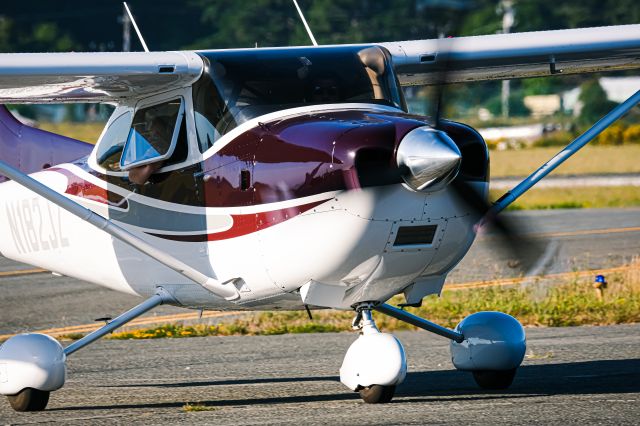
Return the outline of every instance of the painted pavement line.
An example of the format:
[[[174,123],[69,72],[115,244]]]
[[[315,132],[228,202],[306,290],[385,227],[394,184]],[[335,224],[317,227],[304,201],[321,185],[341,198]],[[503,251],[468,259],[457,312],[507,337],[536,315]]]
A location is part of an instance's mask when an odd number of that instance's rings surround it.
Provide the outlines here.
[[[134,326],[146,325],[176,321],[215,318],[236,315],[247,312],[239,311],[225,311],[221,312],[215,311],[203,312],[202,318],[198,312],[191,312],[161,316],[155,316],[141,317],[133,320],[124,326],[123,328]],[[88,333],[98,329],[104,325],[99,322],[94,323],[71,326],[33,331],[33,333],[40,333],[49,335],[54,337],[67,334],[82,333]],[[0,340],[4,340],[20,333],[12,334],[0,335]]]
[[[34,269],[25,269],[21,270],[5,271],[0,272],[0,277],[10,277],[26,275],[37,274],[46,273],[50,271],[48,271],[40,268],[36,268]]]
[[[524,282],[546,279],[558,279],[574,277],[580,277],[592,275],[605,274],[617,272],[621,272],[630,268],[630,264],[617,267],[591,270],[573,271],[560,273],[510,278],[486,281],[478,281],[462,283],[458,284],[454,283],[446,283],[442,289],[452,291],[467,289],[506,286],[520,284]]]

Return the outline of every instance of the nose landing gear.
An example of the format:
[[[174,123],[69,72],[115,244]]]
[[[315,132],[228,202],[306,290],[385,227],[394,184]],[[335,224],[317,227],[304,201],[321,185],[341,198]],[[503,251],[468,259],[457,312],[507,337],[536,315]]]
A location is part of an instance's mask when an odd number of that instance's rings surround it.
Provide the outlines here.
[[[450,347],[453,365],[458,369],[471,372],[476,382],[482,389],[495,390],[509,388],[523,359],[526,348],[526,336],[523,328],[517,320],[509,315],[498,312],[480,312],[467,316],[453,331],[387,304],[361,303],[356,308],[356,316],[353,322],[353,328],[360,331],[360,335],[347,351],[340,372],[341,382],[351,389],[359,392],[365,403],[384,403],[392,400],[397,385],[402,383],[406,375],[406,356],[402,345],[397,338],[390,334],[381,333],[376,326],[371,315],[372,309],[451,340]]]
[[[354,328],[360,330],[360,334],[357,340],[352,343],[345,356],[340,372],[341,382],[354,391],[358,391],[365,403],[385,403],[391,401],[394,395],[396,386],[402,382],[406,375],[406,357],[404,349],[399,340],[393,335],[380,332],[376,326],[371,314],[374,304],[364,303],[356,307],[356,316],[353,323]]]

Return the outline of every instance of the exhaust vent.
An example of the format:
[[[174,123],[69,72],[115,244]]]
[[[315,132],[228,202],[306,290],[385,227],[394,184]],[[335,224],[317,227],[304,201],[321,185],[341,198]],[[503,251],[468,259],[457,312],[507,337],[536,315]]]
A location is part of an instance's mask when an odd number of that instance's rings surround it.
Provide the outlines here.
[[[399,228],[394,244],[394,247],[400,246],[432,244],[437,228],[437,225],[425,225],[423,226],[403,226]]]

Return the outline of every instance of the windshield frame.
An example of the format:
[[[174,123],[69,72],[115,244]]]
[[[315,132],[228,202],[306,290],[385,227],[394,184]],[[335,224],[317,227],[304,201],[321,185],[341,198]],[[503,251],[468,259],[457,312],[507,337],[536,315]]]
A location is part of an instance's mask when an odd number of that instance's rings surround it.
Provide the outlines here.
[[[377,104],[399,109],[406,112],[407,108],[401,88],[391,62],[391,56],[385,48],[377,45],[354,45],[348,46],[252,49],[209,51],[198,52],[203,58],[205,68],[202,76],[193,86],[194,112],[206,117],[210,123],[208,135],[198,135],[201,153],[207,151],[217,140],[242,124],[258,117],[278,111],[315,105],[364,104]],[[334,78],[336,89],[346,91],[333,99],[314,99],[319,81],[323,79],[325,73]],[[255,103],[250,103],[251,95],[258,99]],[[313,92],[303,89],[315,85]],[[271,94],[268,89],[282,89]],[[361,86],[348,85],[353,81]],[[292,98],[294,102],[280,102]]]

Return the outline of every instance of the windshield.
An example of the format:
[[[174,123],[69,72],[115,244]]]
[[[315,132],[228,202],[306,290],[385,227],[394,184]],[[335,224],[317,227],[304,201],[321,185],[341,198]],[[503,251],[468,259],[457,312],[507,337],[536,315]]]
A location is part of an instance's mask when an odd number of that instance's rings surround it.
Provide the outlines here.
[[[404,103],[397,79],[389,63],[389,55],[383,48],[376,46],[364,47],[351,47],[305,48],[199,52],[204,58],[206,68],[202,78],[194,85],[193,93],[196,124],[201,150],[207,149],[219,137],[249,119],[282,109],[311,105],[352,102],[359,103],[377,103],[404,109]]]

